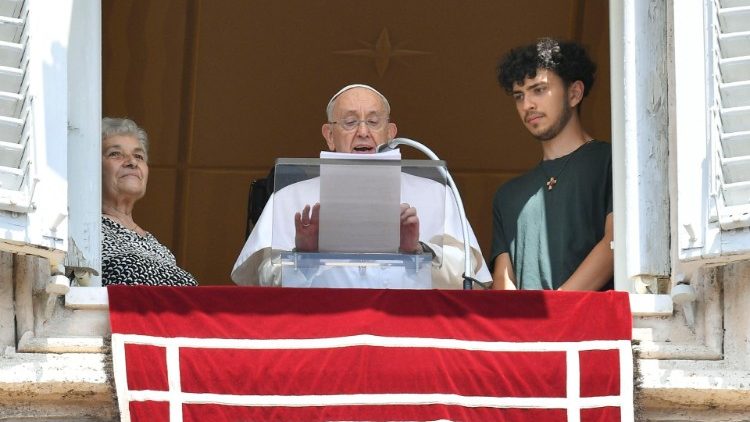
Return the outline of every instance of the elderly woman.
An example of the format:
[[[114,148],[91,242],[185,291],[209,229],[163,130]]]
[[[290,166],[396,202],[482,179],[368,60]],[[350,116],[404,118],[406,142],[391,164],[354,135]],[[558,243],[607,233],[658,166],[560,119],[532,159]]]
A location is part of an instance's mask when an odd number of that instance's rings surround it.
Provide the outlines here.
[[[116,284],[186,286],[197,286],[195,278],[189,273],[177,266],[174,255],[153,236],[134,222],[132,213],[135,203],[145,195],[148,178],[148,141],[146,132],[129,119],[111,118],[104,118],[102,123],[102,285]]]

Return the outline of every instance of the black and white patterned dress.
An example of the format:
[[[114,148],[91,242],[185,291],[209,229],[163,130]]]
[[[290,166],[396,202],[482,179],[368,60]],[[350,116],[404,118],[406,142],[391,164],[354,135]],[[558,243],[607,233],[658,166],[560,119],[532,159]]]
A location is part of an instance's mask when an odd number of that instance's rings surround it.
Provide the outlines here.
[[[187,286],[196,286],[197,282],[191,274],[177,266],[175,256],[153,236],[148,232],[143,236],[102,215],[102,285],[123,284],[134,285]]]

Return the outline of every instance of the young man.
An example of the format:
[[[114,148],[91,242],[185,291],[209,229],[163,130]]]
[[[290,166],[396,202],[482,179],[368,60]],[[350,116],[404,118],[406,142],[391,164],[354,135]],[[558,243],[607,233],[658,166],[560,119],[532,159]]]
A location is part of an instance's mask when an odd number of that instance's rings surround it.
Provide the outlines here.
[[[538,165],[526,173],[508,182],[498,189],[493,202],[493,238],[490,264],[495,289],[515,289],[603,290],[613,288],[612,212],[611,146],[607,143],[594,140],[581,125],[579,111],[582,100],[589,93],[594,81],[595,66],[581,45],[544,38],[533,44],[511,50],[498,64],[498,82],[512,96],[522,123],[542,145],[542,159]]]

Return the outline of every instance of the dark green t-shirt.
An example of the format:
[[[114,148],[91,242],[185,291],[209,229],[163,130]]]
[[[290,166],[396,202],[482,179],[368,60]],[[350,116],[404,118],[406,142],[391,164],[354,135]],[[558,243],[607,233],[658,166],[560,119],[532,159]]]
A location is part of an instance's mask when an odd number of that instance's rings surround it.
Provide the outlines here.
[[[498,189],[493,202],[493,236],[490,268],[494,267],[494,258],[505,252],[509,253],[519,289],[556,289],[568,279],[598,242],[603,238],[606,218],[612,210],[611,144],[599,141],[591,141],[570,154],[554,160],[543,161],[532,170],[506,183]],[[546,184],[552,175],[558,182],[549,191]],[[603,289],[611,289],[614,283],[611,279]]]

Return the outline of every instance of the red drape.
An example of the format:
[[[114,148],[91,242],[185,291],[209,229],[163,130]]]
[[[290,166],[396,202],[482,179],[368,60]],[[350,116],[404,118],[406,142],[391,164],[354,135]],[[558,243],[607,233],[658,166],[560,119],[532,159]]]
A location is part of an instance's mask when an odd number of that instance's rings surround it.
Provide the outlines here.
[[[618,421],[632,414],[631,316],[627,294],[619,292],[477,291],[346,289],[286,289],[238,287],[205,287],[191,288],[112,286],[108,287],[115,379],[123,420],[146,421],[174,420],[197,421],[403,421],[426,420],[499,421]]]

